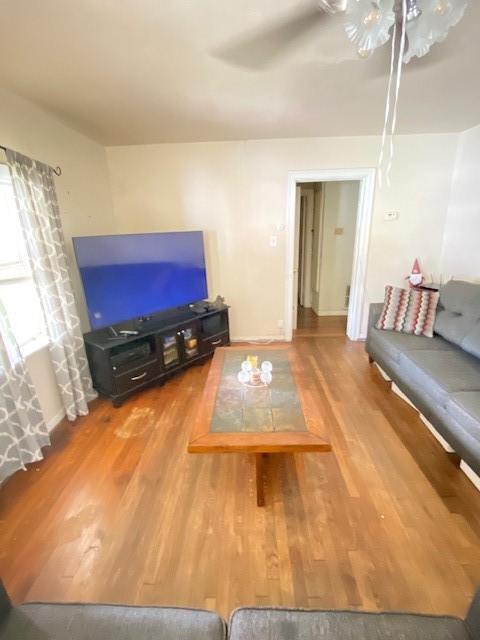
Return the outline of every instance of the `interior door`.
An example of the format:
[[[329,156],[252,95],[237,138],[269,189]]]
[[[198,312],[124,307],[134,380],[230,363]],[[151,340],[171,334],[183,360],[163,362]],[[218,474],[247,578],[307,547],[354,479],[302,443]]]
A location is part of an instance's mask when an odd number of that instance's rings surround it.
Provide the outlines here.
[[[294,259],[293,282],[292,325],[293,329],[297,328],[298,295],[298,285],[299,263],[300,232],[301,206],[301,187],[296,185],[295,215],[294,242]]]

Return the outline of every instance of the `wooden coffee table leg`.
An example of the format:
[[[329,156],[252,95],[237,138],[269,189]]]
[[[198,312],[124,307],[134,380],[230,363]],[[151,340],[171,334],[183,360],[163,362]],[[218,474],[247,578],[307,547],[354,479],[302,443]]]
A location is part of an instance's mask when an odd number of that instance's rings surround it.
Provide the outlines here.
[[[256,482],[257,502],[257,506],[262,507],[265,505],[264,488],[264,461],[267,455],[262,453],[256,453]]]

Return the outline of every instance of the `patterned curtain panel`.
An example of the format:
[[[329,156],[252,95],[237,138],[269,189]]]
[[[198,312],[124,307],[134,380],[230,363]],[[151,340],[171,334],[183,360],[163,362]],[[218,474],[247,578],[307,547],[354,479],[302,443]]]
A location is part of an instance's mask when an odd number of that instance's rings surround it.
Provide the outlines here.
[[[10,327],[3,307],[0,302],[0,483],[16,471],[20,469],[25,469],[25,464],[43,459],[41,448],[50,444],[48,432],[36,394],[24,365],[20,352]]]
[[[51,167],[7,149],[6,154],[33,275],[42,306],[50,343],[49,347],[58,385],[68,419],[73,420],[79,415],[88,415],[87,403],[98,395],[93,389],[80,328],[80,324],[67,267],[64,238],[62,232],[57,198]]]

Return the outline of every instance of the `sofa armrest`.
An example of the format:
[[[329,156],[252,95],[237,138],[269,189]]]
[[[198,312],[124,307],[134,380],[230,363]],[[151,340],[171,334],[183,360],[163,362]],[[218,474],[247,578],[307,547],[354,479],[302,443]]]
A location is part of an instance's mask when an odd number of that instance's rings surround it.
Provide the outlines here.
[[[480,587],[474,596],[469,609],[466,617],[465,624],[468,630],[472,640],[480,640]]]
[[[369,308],[368,327],[369,329],[374,326],[377,322],[381,314],[383,307],[383,301],[378,303],[374,303],[370,304]]]

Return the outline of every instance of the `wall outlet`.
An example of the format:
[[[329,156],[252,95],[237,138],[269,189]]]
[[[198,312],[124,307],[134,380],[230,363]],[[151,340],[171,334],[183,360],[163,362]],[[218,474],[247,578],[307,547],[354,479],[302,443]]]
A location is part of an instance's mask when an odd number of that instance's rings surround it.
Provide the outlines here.
[[[283,319],[279,319],[277,322],[277,326],[279,329],[283,329],[284,323]]]
[[[270,247],[276,247],[277,245],[277,236],[275,235],[271,235],[269,239],[269,243]]]
[[[399,216],[399,212],[397,211],[389,211],[384,214],[384,220],[387,221],[392,221],[397,220]]]

